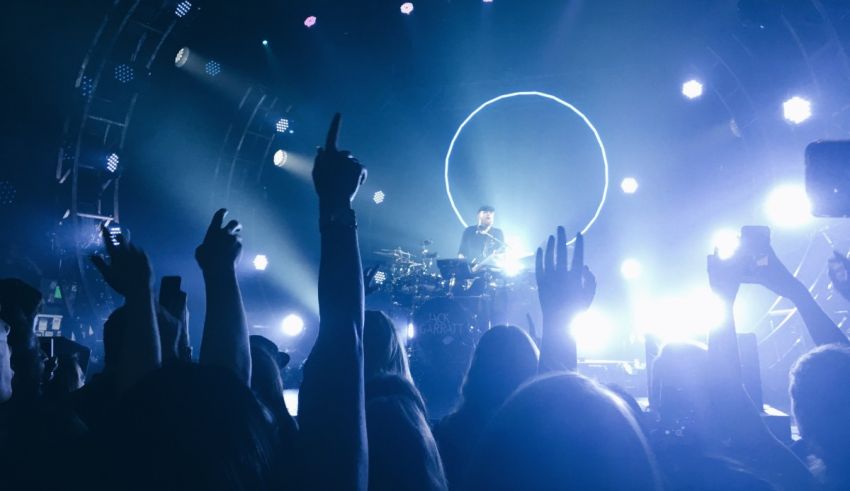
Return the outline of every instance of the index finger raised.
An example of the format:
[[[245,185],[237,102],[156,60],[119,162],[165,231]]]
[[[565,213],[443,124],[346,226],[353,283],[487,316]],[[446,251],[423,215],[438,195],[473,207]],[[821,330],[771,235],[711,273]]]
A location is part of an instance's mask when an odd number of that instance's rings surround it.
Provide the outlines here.
[[[341,113],[336,113],[333,118],[327,134],[325,145],[325,151],[331,151],[336,150],[341,120]]]
[[[215,212],[208,228],[207,233],[207,238],[213,233],[217,231],[221,230],[223,223],[224,218],[227,213],[227,211],[224,207]]]
[[[584,264],[584,241],[582,233],[578,233],[575,238],[573,254],[571,267],[571,271],[574,271],[578,272],[583,270]]]

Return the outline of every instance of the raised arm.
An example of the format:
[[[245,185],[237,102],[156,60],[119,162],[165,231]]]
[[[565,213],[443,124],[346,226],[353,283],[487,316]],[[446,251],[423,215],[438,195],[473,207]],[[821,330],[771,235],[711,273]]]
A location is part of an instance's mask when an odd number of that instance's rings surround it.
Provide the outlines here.
[[[707,267],[710,287],[723,303],[724,314],[722,324],[708,332],[709,359],[715,369],[723,370],[722,378],[733,384],[742,384],[742,378],[738,344],[733,312],[735,300],[741,283],[740,264],[737,258],[726,260],[721,260],[716,249],[715,253],[707,257]]]
[[[707,265],[710,287],[724,304],[725,316],[721,325],[709,331],[709,387],[712,404],[712,427],[709,433],[728,451],[732,457],[737,458],[771,482],[777,489],[796,490],[813,489],[814,479],[804,465],[789,449],[774,437],[761,418],[760,411],[753,403],[744,388],[733,311],[734,304],[742,278],[740,261],[734,257],[728,260],[721,260],[716,252],[708,257]]]
[[[577,233],[571,266],[568,270],[567,245],[566,234],[563,227],[557,227],[557,238],[549,236],[545,252],[539,247],[536,256],[536,276],[542,313],[542,338],[539,368],[540,373],[552,371],[567,370],[573,371],[577,369],[577,352],[575,339],[568,330],[575,316],[589,307],[595,294],[596,284],[594,276],[584,264],[584,244],[582,235]]]
[[[124,328],[126,332],[121,333],[121,355],[115,368],[116,380],[119,390],[127,389],[148,373],[161,365],[161,348],[155,309],[153,290],[153,272],[146,254],[118,234],[114,239],[105,227],[102,229],[103,239],[109,259],[109,264],[102,256],[94,255],[90,258],[106,281],[117,293],[124,296],[128,322]]]
[[[214,215],[202,244],[195,251],[196,259],[203,272],[206,296],[206,311],[199,363],[219,366],[232,370],[246,385],[250,385],[251,373],[251,360],[247,324],[240,290],[238,285],[235,268],[241,254],[242,243],[239,234],[241,226],[235,219],[222,226],[228,210],[220,209]]]
[[[795,306],[800,314],[813,341],[818,346],[831,343],[850,344],[847,338],[817,303],[803,283],[796,278],[777,257],[772,249],[768,252],[767,265],[756,270],[755,282],[766,287],[775,293],[790,300]]]
[[[304,446],[306,489],[330,489],[367,490],[368,457],[366,437],[362,339],[364,318],[364,288],[354,213],[350,203],[366,176],[366,171],[350,153],[337,150],[336,143],[341,119],[338,113],[333,119],[324,148],[320,149],[316,158],[312,176],[319,200],[321,247],[319,278],[319,299],[320,321],[318,338],[305,365],[303,381],[299,395],[299,420]]]

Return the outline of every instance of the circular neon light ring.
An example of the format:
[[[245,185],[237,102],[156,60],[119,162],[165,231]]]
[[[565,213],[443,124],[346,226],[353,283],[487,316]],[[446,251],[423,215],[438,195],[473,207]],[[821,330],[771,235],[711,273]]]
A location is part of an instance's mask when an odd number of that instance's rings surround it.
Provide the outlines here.
[[[604,170],[604,185],[601,198],[593,216],[581,231],[584,236],[598,218],[604,206],[607,196],[609,181],[609,169],[606,151],[602,140],[597,130],[585,114],[571,104],[553,95],[536,91],[521,91],[501,95],[483,103],[470,114],[466,118],[457,129],[450,143],[445,158],[444,174],[445,186],[448,198],[454,212],[460,222],[465,227],[469,226],[458,209],[452,196],[449,175],[450,160],[456,141],[467,124],[480,112],[489,106],[504,99],[521,96],[531,96],[540,97],[554,101],[567,108],[580,117],[592,132],[600,149]],[[575,238],[571,238],[568,244],[574,242]]]

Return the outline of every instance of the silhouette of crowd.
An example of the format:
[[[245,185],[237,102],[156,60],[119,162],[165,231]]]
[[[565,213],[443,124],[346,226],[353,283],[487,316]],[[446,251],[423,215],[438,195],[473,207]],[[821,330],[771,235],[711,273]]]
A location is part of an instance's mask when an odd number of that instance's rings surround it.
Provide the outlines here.
[[[108,285],[125,300],[103,325],[104,369],[87,377],[80,356],[44,353],[33,328],[42,300],[39,290],[15,278],[0,281],[0,489],[442,490],[850,490],[850,342],[771,250],[762,266],[744,275],[738,259],[721,259],[716,251],[707,258],[708,284],[725,305],[725,322],[709,333],[707,342],[664,345],[651,368],[651,405],[644,409],[625,391],[578,375],[577,343],[564,326],[593,303],[597,281],[584,262],[584,237],[577,235],[570,254],[566,231],[561,227],[536,254],[536,281],[543,321],[538,338],[513,325],[493,326],[478,340],[454,410],[440,421],[432,421],[409,370],[407,354],[392,320],[381,312],[364,310],[365,287],[352,200],[366,177],[366,170],[351,153],[336,148],[341,116],[335,116],[311,172],[318,200],[321,244],[318,291],[320,320],[318,336],[303,369],[299,390],[297,419],[287,407],[281,370],[289,360],[270,339],[249,335],[236,269],[241,250],[241,225],[218,209],[194,255],[204,278],[206,301],[203,334],[197,360],[190,349],[185,300],[162,306],[154,298],[154,269],[139,245],[103,230],[106,255],[90,258]],[[758,283],[795,304],[816,347],[795,362],[788,387],[800,439],[792,443],[773,434],[744,385],[733,307],[741,282]],[[848,294],[848,278],[833,277],[837,292]]]

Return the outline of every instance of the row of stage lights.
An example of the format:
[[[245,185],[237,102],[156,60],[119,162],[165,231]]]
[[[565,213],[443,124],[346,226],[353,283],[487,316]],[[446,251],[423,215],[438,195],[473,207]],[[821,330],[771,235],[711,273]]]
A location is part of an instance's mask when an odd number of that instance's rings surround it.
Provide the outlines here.
[[[812,105],[810,101],[800,96],[793,96],[783,102],[782,106],[784,118],[791,123],[796,124],[800,124],[809,119],[812,115]],[[704,86],[700,81],[693,79],[683,82],[681,91],[682,95],[691,100],[700,98],[704,92]]]

